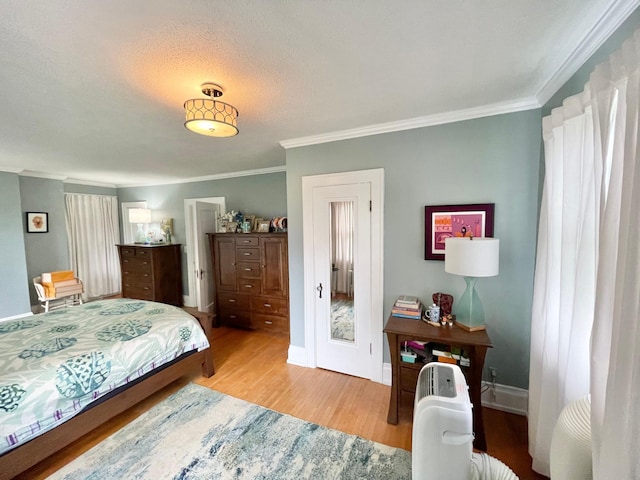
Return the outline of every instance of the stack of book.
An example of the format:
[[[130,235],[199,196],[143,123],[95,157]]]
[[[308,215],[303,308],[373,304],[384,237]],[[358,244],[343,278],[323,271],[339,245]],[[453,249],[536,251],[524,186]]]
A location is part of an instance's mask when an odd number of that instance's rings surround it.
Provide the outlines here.
[[[467,354],[462,350],[460,348],[436,343],[432,343],[430,346],[431,352],[435,360],[445,363],[449,363],[467,367],[470,366],[470,361]]]
[[[49,298],[59,298],[83,293],[83,285],[75,276],[73,271],[58,271],[54,272],[42,273],[41,282],[45,290],[45,295]]]
[[[422,315],[422,305],[420,301],[417,297],[409,296],[400,296],[396,301],[392,309],[391,316],[420,320]]]

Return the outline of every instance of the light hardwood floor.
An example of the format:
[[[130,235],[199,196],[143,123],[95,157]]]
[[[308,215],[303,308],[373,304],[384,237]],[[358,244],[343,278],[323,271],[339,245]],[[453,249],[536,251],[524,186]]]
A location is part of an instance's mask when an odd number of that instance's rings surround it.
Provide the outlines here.
[[[194,382],[235,397],[312,422],[395,447],[411,450],[411,419],[409,410],[401,411],[399,425],[390,425],[386,423],[390,387],[365,380],[319,369],[309,369],[286,364],[288,341],[261,333],[244,331],[221,327],[214,330],[213,351],[217,374],[208,379],[203,377],[193,378]],[[484,408],[484,414],[488,453],[505,462],[522,479],[545,479],[530,469],[531,460],[527,452],[527,418]],[[187,383],[190,379],[184,379],[173,384],[25,473],[21,478],[37,479],[46,477],[84,452]]]

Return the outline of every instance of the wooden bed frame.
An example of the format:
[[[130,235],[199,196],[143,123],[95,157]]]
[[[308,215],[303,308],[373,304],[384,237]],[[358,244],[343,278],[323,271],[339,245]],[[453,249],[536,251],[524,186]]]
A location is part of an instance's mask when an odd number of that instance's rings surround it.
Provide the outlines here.
[[[116,395],[89,409],[78,414],[67,421],[20,446],[0,456],[0,480],[10,479],[25,471],[51,455],[59,451],[81,437],[183,376],[197,372],[200,367],[204,377],[211,377],[215,372],[211,348],[192,354],[135,384]],[[199,319],[211,346],[212,338],[211,333],[212,327],[211,322]]]

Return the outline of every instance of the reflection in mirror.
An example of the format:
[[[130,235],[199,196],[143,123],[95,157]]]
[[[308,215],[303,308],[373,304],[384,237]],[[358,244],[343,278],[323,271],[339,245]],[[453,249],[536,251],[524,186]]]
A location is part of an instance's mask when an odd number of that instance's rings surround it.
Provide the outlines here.
[[[331,230],[330,234],[331,240],[331,339],[355,343],[354,295],[353,284],[354,280],[353,261],[354,237],[354,201],[343,201],[341,202],[331,202]]]

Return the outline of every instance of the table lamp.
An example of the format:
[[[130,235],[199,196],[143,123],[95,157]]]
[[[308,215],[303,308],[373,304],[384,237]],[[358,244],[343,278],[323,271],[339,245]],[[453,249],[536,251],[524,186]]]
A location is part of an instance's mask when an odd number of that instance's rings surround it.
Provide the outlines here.
[[[475,287],[478,277],[487,277],[499,275],[499,239],[491,238],[452,237],[445,240],[445,271],[452,274],[464,276],[466,284],[466,289],[461,298],[453,303],[453,312],[456,316],[456,324],[468,331],[484,330],[486,328],[483,308]]]
[[[143,224],[147,224],[151,222],[151,210],[146,208],[130,208],[129,211],[129,222],[138,225],[138,229],[136,234],[135,243],[146,243],[146,236],[143,230]]]

